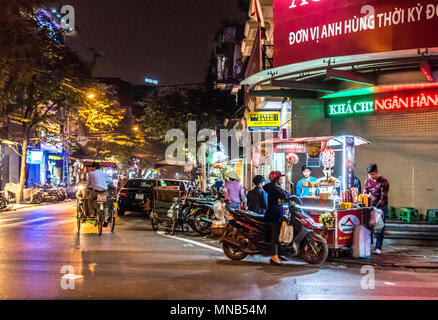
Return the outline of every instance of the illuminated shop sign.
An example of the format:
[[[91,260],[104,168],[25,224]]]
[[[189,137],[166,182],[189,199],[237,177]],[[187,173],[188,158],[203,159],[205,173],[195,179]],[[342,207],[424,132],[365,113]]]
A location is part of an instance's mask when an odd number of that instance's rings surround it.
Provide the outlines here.
[[[157,85],[159,84],[159,81],[154,79],[149,78],[145,78],[145,83]]]
[[[438,110],[438,94],[437,90],[432,92],[424,92],[409,94],[374,97],[373,96],[344,98],[344,100],[338,100],[338,99],[326,102],[326,114],[328,117],[341,116],[356,116],[381,113],[394,112],[403,112],[430,111],[434,109]]]
[[[280,112],[250,112],[248,115],[248,127],[249,131],[279,131],[280,127]]]
[[[42,164],[43,160],[43,151],[39,150],[29,150],[27,153],[27,161],[25,161],[29,164]]]
[[[49,155],[48,158],[50,160],[57,161],[62,160],[62,157],[57,155]]]

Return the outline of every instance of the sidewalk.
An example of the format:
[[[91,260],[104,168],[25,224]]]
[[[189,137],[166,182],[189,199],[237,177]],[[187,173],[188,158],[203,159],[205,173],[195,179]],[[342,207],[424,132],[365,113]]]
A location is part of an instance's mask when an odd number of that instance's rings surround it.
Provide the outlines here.
[[[438,247],[411,246],[399,245],[389,245],[384,245],[383,250],[381,255],[379,255],[372,253],[371,259],[356,259],[347,256],[338,258],[329,257],[327,261],[350,264],[373,265],[383,267],[390,267],[415,268],[434,269],[438,269]]]
[[[11,204],[6,208],[2,210],[0,210],[0,214],[3,213],[17,211],[24,209],[36,207],[40,206],[44,206],[57,204],[64,203],[68,203],[72,201],[74,201],[70,199],[65,199],[67,200],[56,202],[45,202],[38,204]]]

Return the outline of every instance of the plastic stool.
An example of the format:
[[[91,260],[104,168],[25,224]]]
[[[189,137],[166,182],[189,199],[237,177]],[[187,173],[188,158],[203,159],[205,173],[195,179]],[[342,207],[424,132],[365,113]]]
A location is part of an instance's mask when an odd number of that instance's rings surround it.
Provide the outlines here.
[[[428,223],[438,223],[438,209],[431,209],[427,210],[427,219]]]
[[[392,207],[388,206],[388,211],[386,216],[387,218],[392,219],[394,216],[395,218],[395,212],[396,212],[394,207]]]
[[[417,209],[411,208],[399,208],[398,213],[398,219],[399,221],[411,223],[415,221],[418,216],[419,212]]]

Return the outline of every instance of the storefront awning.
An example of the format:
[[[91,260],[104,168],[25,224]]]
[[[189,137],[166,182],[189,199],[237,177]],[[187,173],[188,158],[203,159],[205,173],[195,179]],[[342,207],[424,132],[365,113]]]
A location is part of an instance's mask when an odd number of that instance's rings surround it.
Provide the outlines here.
[[[360,137],[351,135],[344,135],[342,136],[333,136],[311,137],[296,138],[282,139],[275,139],[265,140],[259,143],[262,144],[272,144],[277,152],[288,152],[305,153],[307,148],[306,145],[309,143],[319,143],[317,142],[325,143],[327,146],[332,147],[340,146],[344,143],[347,136],[354,138],[355,146],[358,146],[366,144],[370,144],[370,142]]]

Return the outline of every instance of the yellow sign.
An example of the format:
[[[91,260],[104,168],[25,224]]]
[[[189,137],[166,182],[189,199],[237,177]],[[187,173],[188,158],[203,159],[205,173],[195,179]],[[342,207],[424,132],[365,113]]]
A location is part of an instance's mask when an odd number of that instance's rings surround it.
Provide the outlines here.
[[[55,155],[49,155],[48,158],[50,160],[58,161],[63,159],[59,156]]]
[[[248,113],[248,128],[264,128],[274,130],[279,130],[280,126],[280,112],[252,112]]]

